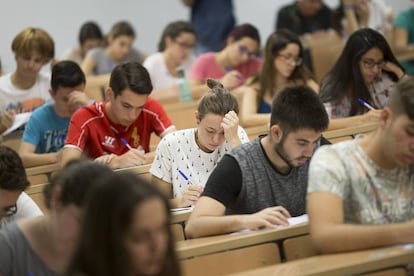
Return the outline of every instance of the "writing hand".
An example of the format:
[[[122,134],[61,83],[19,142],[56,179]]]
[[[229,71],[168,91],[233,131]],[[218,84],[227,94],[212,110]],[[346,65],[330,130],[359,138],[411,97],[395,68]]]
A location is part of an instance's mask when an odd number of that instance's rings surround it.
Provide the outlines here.
[[[232,70],[230,71],[229,71],[222,77],[221,82],[225,88],[232,89],[242,84],[243,80],[243,75],[239,72],[236,70]]]
[[[122,168],[134,166],[138,166],[142,165],[146,163],[145,152],[142,150],[132,148],[122,155],[115,157],[113,161],[110,163],[111,167],[120,168]]]
[[[6,129],[10,128],[13,124],[15,115],[16,114],[15,111],[9,110],[11,111],[4,111],[0,119],[0,125],[3,125],[5,128]]]
[[[287,218],[291,217],[290,213],[282,206],[277,206],[273,207],[270,207],[262,210],[256,213],[246,216],[244,228],[260,228],[264,227],[269,228],[275,227],[275,225],[279,225],[288,226],[289,224]]]
[[[184,193],[184,194],[181,199],[178,207],[186,207],[190,206],[195,205],[199,198],[203,190],[203,187],[200,185],[190,185]]]

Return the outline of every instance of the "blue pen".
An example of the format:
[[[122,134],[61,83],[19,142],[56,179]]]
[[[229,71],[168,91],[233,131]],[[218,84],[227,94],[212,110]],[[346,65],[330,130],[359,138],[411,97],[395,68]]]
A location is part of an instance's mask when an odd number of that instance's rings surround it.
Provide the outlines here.
[[[366,107],[371,110],[375,110],[376,109],[367,103],[367,102],[360,98],[358,98],[358,101]]]
[[[130,150],[132,150],[132,148],[124,138],[120,138],[121,142]]]
[[[179,174],[189,183],[191,183],[186,175],[179,169],[178,170]]]
[[[230,72],[234,70],[228,66],[224,66],[224,70],[227,72]],[[242,77],[239,75],[236,76],[238,80],[242,80]]]

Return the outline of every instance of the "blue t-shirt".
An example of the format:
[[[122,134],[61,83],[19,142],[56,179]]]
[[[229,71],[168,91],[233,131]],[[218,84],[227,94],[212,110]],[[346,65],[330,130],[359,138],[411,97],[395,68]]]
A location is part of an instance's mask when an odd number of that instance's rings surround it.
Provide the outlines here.
[[[271,113],[271,105],[266,102],[263,100],[261,100],[260,104],[257,110],[257,113]]]
[[[395,26],[403,29],[407,32],[408,36],[408,44],[410,44],[414,43],[414,7],[400,13],[396,19],[394,23]],[[405,61],[401,62],[401,64],[404,68],[405,69],[407,74],[412,75],[414,74],[414,60],[409,60],[411,61]]]
[[[36,146],[35,153],[46,153],[57,152],[63,147],[67,132],[70,120],[70,117],[66,118],[59,117],[54,110],[52,103],[47,103],[34,111],[31,116],[26,126],[23,136],[22,141]]]

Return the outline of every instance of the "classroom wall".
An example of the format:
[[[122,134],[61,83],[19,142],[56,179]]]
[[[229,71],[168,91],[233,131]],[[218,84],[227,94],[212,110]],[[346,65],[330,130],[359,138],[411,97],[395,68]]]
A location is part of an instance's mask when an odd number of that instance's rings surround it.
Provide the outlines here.
[[[60,56],[66,48],[77,44],[77,35],[81,24],[88,20],[94,20],[100,24],[104,32],[108,31],[113,23],[119,20],[127,20],[132,23],[138,35],[135,46],[147,53],[155,52],[160,34],[165,25],[170,21],[189,18],[189,9],[182,4],[181,0],[73,0],[69,1],[55,0],[15,0],[13,1],[6,1],[3,5],[0,21],[0,57],[2,61],[4,72],[9,72],[15,69],[14,57],[10,48],[11,42],[15,35],[24,28],[30,26],[43,28],[51,34],[56,44],[56,57]],[[269,34],[273,31],[277,10],[282,6],[292,2],[294,0],[234,0],[236,17],[239,23],[250,22],[257,26],[264,42]],[[390,5],[398,12],[410,6],[410,0],[392,0]],[[329,6],[334,7],[338,4],[339,0],[324,0]]]

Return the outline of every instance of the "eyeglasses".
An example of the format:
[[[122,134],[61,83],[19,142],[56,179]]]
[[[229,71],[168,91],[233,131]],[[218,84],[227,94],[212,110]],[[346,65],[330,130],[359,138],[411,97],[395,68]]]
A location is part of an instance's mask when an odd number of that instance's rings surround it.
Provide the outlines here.
[[[373,69],[376,65],[380,71],[382,69],[385,67],[386,62],[384,61],[379,62],[377,63],[371,60],[363,60],[361,61],[364,67],[364,68],[369,69]]]
[[[250,52],[248,48],[246,46],[242,45],[240,45],[239,48],[240,53],[243,55],[247,54],[250,58],[251,57],[256,55],[256,52]]]
[[[12,216],[12,215],[16,214],[17,210],[17,205],[11,205],[13,206],[8,206],[3,208],[4,213],[6,217]]]
[[[290,55],[287,55],[279,54],[276,56],[283,58],[285,62],[292,63],[296,64],[295,65],[295,66],[299,66],[303,63],[303,59],[299,57],[296,57],[296,58]]]
[[[184,42],[176,41],[175,39],[175,43],[181,47],[181,48],[188,49],[192,49],[194,48],[194,44],[192,44]]]

